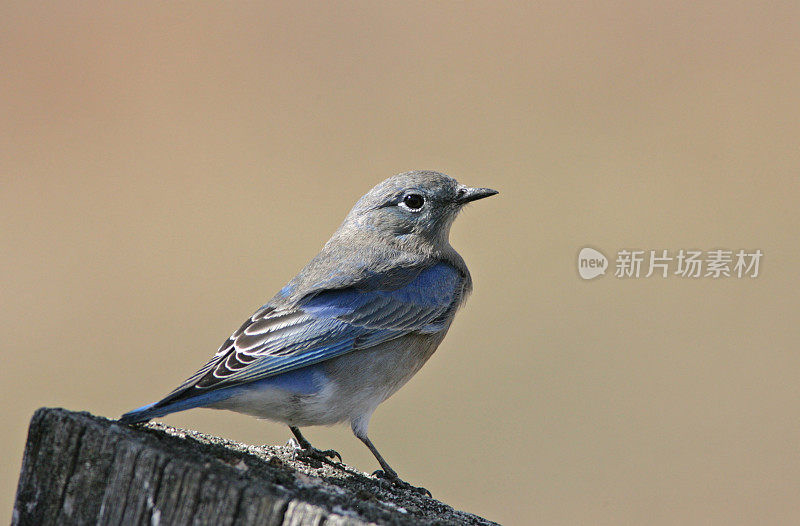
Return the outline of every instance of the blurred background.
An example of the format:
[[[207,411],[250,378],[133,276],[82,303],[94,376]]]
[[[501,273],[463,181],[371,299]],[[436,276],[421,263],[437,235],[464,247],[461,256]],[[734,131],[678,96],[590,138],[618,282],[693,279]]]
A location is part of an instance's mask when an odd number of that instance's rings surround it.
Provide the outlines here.
[[[450,239],[471,267],[476,289],[436,355],[410,383],[376,411],[370,436],[400,474],[453,506],[508,524],[778,524],[800,520],[800,377],[797,226],[800,195],[800,4],[793,2],[380,3],[344,2],[193,4],[5,1],[0,9],[0,331],[2,335],[0,507],[10,514],[29,418],[39,406],[61,406],[111,417],[160,398],[206,361],[229,334],[315,255],[357,199],[381,179],[412,168],[441,170],[468,185],[499,188],[501,195],[473,205],[458,218]],[[613,260],[618,250],[712,249],[763,251],[758,278],[615,278]],[[231,413],[197,410],[164,418],[165,422],[250,443],[283,444],[290,437],[287,427]],[[347,462],[369,473],[378,467],[367,449],[344,426],[304,431],[317,447],[338,449]],[[579,278],[575,259],[584,245],[600,249],[612,260],[610,272],[590,282]]]

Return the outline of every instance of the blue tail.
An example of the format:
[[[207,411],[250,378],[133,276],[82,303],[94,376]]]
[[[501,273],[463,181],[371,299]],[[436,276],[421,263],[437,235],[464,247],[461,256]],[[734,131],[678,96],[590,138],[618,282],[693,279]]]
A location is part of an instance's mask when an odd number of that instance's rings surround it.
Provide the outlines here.
[[[176,412],[182,411],[199,407],[203,407],[225,399],[231,396],[235,392],[230,388],[208,392],[201,395],[161,405],[163,401],[149,404],[124,414],[120,417],[119,422],[122,424],[132,424],[144,422]]]
[[[170,401],[171,396],[159,401],[128,412],[120,417],[119,422],[123,424],[132,424],[144,422],[176,412],[200,407],[204,407],[226,399],[244,390],[270,388],[277,388],[304,395],[310,394],[319,390],[325,381],[325,375],[321,365],[313,365],[242,385],[213,389],[198,395],[189,396],[175,401]]]

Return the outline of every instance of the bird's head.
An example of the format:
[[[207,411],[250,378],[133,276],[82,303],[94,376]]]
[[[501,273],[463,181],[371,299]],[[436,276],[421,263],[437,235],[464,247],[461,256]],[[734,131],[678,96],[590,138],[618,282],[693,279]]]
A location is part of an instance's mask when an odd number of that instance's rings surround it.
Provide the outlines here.
[[[441,173],[430,171],[412,171],[393,176],[378,184],[359,200],[348,215],[339,231],[366,234],[411,247],[422,244],[434,246],[447,245],[450,227],[457,214],[467,203],[497,194],[496,189],[468,187]]]

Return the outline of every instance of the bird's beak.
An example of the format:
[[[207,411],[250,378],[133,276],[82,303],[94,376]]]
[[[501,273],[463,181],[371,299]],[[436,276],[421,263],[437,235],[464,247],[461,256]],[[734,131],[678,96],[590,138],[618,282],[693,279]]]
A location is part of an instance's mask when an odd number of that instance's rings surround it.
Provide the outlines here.
[[[458,192],[458,204],[465,204],[469,202],[488,197],[498,194],[499,192],[493,189],[487,188],[479,188],[461,187]]]

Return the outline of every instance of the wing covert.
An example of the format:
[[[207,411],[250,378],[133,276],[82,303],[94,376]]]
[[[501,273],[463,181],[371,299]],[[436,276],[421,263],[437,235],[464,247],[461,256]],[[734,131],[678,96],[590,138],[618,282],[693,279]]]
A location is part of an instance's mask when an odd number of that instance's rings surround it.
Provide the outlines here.
[[[215,389],[255,381],[330,359],[345,353],[373,346],[412,332],[431,333],[444,329],[461,301],[463,277],[458,270],[446,263],[440,263],[418,271],[402,287],[391,290],[365,290],[354,287],[319,292],[300,301],[290,308],[267,304],[258,310],[222,344],[213,358],[167,397],[164,402],[191,396],[198,390]]]

